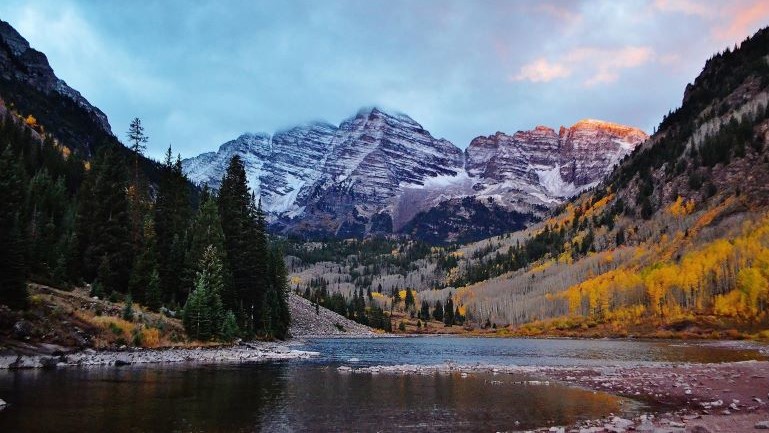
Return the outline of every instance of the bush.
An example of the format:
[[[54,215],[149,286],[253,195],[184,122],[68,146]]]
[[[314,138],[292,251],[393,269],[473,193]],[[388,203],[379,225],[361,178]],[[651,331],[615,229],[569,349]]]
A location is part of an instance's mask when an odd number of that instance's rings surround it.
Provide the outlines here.
[[[220,332],[219,333],[219,337],[222,341],[229,342],[233,341],[239,335],[240,331],[237,324],[235,315],[232,311],[228,310],[225,314]]]

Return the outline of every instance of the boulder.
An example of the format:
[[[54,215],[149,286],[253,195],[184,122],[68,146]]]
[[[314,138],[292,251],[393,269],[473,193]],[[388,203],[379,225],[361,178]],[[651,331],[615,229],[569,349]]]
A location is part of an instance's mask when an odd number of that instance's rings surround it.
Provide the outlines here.
[[[21,340],[30,338],[32,334],[33,330],[32,324],[25,320],[18,320],[13,326],[13,333],[14,337]]]
[[[57,357],[41,357],[39,362],[41,367],[47,369],[53,369],[57,367],[57,365],[60,361],[61,360]]]
[[[757,422],[754,426],[755,429],[768,430],[769,430],[769,421],[759,421],[761,422]]]

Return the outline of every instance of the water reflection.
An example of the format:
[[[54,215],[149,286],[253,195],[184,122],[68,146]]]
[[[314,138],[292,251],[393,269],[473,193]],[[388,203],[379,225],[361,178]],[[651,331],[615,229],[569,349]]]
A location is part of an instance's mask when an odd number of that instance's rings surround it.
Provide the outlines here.
[[[596,418],[612,412],[629,416],[643,409],[641,403],[604,394],[552,384],[548,386],[520,384],[529,378],[517,375],[472,374],[468,377],[444,373],[416,375],[357,374],[338,372],[337,365],[436,364],[450,360],[459,364],[578,365],[657,362],[714,362],[766,358],[755,350],[733,349],[665,342],[594,340],[527,340],[460,338],[410,338],[400,339],[315,340],[302,347],[323,354],[315,360],[258,364],[211,366],[175,366],[76,368],[51,371],[0,372],[0,397],[12,404],[0,413],[0,432],[106,432],[110,433],[139,432],[366,431],[482,431],[514,430],[572,422],[584,418]]]
[[[503,430],[566,422],[603,415],[609,412],[632,414],[641,407],[638,403],[604,394],[560,386],[522,385],[520,376],[481,374],[463,378],[457,374],[407,375],[400,376],[340,373],[333,366],[310,363],[275,363],[219,367],[180,368],[99,368],[56,371],[28,371],[0,374],[0,394],[14,404],[0,414],[0,431],[5,432],[230,432],[273,431],[455,431]]]

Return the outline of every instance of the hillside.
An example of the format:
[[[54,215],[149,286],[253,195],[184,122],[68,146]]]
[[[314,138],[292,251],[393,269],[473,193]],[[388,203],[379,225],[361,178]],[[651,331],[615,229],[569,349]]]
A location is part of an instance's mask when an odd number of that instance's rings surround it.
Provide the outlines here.
[[[0,357],[19,354],[27,355],[44,354],[50,355],[62,352],[87,349],[120,349],[124,346],[149,348],[190,347],[217,345],[189,341],[180,318],[174,316],[173,312],[159,314],[138,305],[133,304],[130,315],[133,319],[126,320],[126,305],[122,302],[113,302],[88,296],[88,291],[83,289],[63,290],[41,285],[33,284],[30,288],[31,308],[24,314],[13,312],[0,305]],[[316,308],[307,301],[292,294],[289,301],[292,317],[296,318],[290,326],[291,337],[298,338],[313,336],[368,336],[374,334],[370,328],[351,321],[323,307]]]
[[[665,116],[655,134],[621,161],[605,181],[560,207],[542,222],[524,231],[502,235],[459,247],[429,248],[409,243],[378,249],[376,243],[358,244],[363,253],[321,254],[347,250],[329,243],[294,251],[299,260],[292,264],[294,283],[301,293],[304,286],[352,295],[358,289],[384,293],[376,300],[386,308],[409,309],[391,294],[409,287],[417,290],[414,314],[420,317],[419,306],[425,300],[431,311],[436,301],[445,301],[450,296],[460,312],[477,325],[505,327],[504,333],[580,335],[683,335],[712,336],[765,335],[769,324],[769,150],[769,63],[769,30],[764,28],[733,51],[729,49],[708,60],[701,74],[686,88],[681,107]]]
[[[50,136],[61,147],[85,160],[92,159],[101,149],[108,147],[116,150],[126,157],[131,157],[131,152],[120,144],[119,138],[115,136],[106,115],[64,81],[56,76],[45,54],[36,50],[7,22],[0,20],[0,115],[5,116],[6,109],[30,121],[30,125],[42,135]],[[139,160],[140,168],[151,182],[157,183],[161,176],[161,166],[156,162],[141,156]]]
[[[766,108],[769,95],[769,30],[765,29],[745,41],[734,51],[728,50],[711,58],[693,84],[687,86],[681,107],[663,118],[657,133],[625,159],[604,184],[574,200],[537,227],[516,236],[516,246],[506,239],[493,239],[464,251],[487,250],[479,259],[464,261],[464,273],[471,284],[458,289],[457,300],[466,304],[469,316],[502,324],[518,325],[540,321],[521,332],[530,332],[605,327],[601,332],[663,334],[667,331],[687,331],[704,335],[712,330],[737,328],[751,334],[767,328],[769,261],[769,207],[769,120]],[[511,258],[523,267],[508,273]],[[501,276],[488,279],[475,273]]]

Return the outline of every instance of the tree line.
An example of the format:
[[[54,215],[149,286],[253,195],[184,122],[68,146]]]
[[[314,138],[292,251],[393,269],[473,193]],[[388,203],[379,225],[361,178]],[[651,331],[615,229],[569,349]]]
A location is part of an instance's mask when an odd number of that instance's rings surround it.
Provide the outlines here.
[[[173,158],[170,145],[160,166],[160,182],[150,183],[139,169],[138,161],[148,139],[138,118],[131,123],[127,134],[135,160],[129,161],[115,145],[103,145],[93,160],[86,161],[9,112],[0,125],[0,242],[4,247],[0,255],[0,302],[14,309],[27,308],[26,282],[31,280],[64,288],[90,284],[91,295],[118,301],[127,297],[153,310],[182,317],[189,336],[200,340],[262,337],[287,338],[290,318],[286,269],[278,245],[267,238],[265,217],[258,200],[248,188],[243,163],[237,156],[231,160],[218,192],[194,189],[183,172],[180,157]]]

